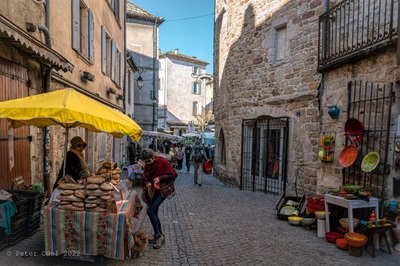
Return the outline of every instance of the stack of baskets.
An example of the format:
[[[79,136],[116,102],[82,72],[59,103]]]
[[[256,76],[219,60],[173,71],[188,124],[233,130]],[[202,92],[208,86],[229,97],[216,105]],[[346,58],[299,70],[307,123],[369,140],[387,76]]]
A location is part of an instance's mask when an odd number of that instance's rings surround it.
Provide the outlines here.
[[[18,190],[4,189],[8,192],[12,194],[12,199],[16,206],[17,210],[16,214],[12,217],[11,224],[11,235],[9,235],[9,239],[8,244],[13,245],[17,243],[24,238],[33,234],[40,228],[40,222],[42,202],[45,195],[45,193],[32,192],[24,190]]]

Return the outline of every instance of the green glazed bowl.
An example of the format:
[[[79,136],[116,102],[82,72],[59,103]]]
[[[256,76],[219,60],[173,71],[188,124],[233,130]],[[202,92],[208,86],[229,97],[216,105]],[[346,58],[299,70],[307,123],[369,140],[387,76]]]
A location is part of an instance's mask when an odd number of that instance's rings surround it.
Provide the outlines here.
[[[347,192],[347,193],[351,194],[358,195],[359,191],[363,189],[364,187],[362,186],[352,185],[350,186],[342,186],[341,188]]]

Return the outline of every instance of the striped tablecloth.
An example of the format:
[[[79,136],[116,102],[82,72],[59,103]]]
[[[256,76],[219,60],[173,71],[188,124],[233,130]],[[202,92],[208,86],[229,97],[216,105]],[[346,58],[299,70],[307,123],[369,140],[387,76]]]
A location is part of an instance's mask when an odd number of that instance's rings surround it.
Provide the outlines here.
[[[142,208],[141,203],[135,191],[130,191],[126,200],[117,202],[118,213],[114,213],[77,211],[70,211],[58,209],[55,201],[44,208],[44,226],[45,248],[46,254],[53,255],[78,256],[85,255],[100,255],[111,258],[124,260],[127,254],[125,254],[134,244],[130,222],[133,217],[137,218]]]

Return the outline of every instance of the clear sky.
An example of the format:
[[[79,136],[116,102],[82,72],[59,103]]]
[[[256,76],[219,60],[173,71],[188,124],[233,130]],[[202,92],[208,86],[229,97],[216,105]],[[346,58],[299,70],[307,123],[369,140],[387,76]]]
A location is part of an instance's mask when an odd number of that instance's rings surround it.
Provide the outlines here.
[[[160,38],[159,43],[162,54],[163,53],[179,48],[179,53],[189,56],[193,56],[210,63],[207,66],[207,73],[212,74],[213,70],[213,50],[214,28],[214,0],[129,0],[133,3],[152,14],[158,17],[163,17],[165,21],[159,26]]]

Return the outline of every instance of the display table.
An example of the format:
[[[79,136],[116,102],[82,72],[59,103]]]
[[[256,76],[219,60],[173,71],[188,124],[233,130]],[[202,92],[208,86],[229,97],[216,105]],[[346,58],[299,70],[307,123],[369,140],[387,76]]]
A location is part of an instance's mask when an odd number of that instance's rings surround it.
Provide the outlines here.
[[[132,235],[132,230],[130,223],[133,217],[137,218],[142,208],[141,203],[135,191],[131,190],[124,201],[117,201],[117,207],[118,213],[72,211],[62,210],[57,208],[58,202],[53,202],[44,208],[44,226],[45,248],[46,254],[53,255],[79,256],[86,255],[100,255],[111,258],[124,260],[126,256],[125,252],[133,246],[134,242]]]
[[[329,211],[328,204],[331,204],[347,208],[348,210],[349,228],[349,232],[354,232],[353,223],[353,209],[368,208],[375,208],[376,219],[379,219],[379,202],[378,198],[374,198],[370,197],[368,201],[359,199],[349,200],[339,196],[335,196],[328,194],[324,195],[325,202],[326,224],[326,232],[330,232]]]

